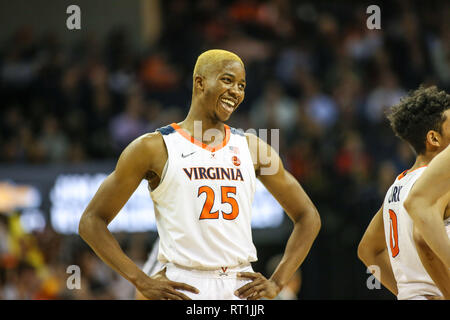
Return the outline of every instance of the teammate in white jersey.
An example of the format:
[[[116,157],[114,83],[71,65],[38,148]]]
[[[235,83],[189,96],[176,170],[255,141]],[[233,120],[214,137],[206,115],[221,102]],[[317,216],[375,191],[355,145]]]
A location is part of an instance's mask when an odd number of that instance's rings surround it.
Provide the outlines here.
[[[277,153],[263,141],[254,135],[242,133],[224,124],[243,100],[246,86],[244,64],[236,54],[222,50],[209,50],[198,57],[193,74],[193,92],[190,110],[185,120],[180,123],[174,123],[134,140],[121,154],[114,172],[106,178],[84,212],[79,225],[79,233],[101,259],[133,284],[142,297],[149,299],[247,299],[274,298],[304,261],[320,228],[320,218],[316,209],[298,182],[285,170]],[[158,259],[165,267],[150,277],[142,271],[124,253],[107,227],[143,179],[147,179],[154,203],[159,237]],[[251,209],[257,177],[279,202],[293,222],[294,226],[281,261],[269,279],[252,271],[251,264],[257,257],[251,234]]]
[[[415,196],[415,184],[421,185],[421,175],[427,175],[429,163],[433,164],[435,157],[450,144],[450,96],[434,86],[429,88],[421,87],[406,97],[397,105],[392,108],[388,117],[395,134],[410,144],[417,156],[413,166],[398,176],[388,191],[382,206],[370,223],[358,247],[358,255],[367,267],[375,265],[380,268],[380,282],[400,299],[425,299],[450,298],[450,271],[446,265],[424,241],[409,214],[409,203],[405,204],[406,199],[412,200]],[[434,224],[434,232],[441,236],[439,240],[441,245],[448,245],[448,236],[445,231],[444,220],[448,221],[450,216],[448,211],[443,210],[439,222]],[[426,207],[421,208],[423,216],[432,213]]]

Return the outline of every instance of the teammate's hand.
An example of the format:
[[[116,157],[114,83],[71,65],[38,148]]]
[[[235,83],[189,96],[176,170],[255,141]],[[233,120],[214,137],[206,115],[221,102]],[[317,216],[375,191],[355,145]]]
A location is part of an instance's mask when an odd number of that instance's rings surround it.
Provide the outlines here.
[[[237,278],[244,279],[251,279],[251,282],[238,289],[235,293],[235,295],[243,299],[247,298],[249,300],[255,300],[259,299],[264,298],[272,299],[276,297],[281,290],[278,284],[271,280],[266,278],[260,273],[245,272],[241,272],[237,274]]]
[[[176,282],[169,280],[166,275],[166,267],[154,275],[145,279],[136,285],[137,290],[146,298],[152,300],[191,300],[190,298],[181,292],[176,289],[189,291],[198,294],[199,290],[196,288],[184,283]]]

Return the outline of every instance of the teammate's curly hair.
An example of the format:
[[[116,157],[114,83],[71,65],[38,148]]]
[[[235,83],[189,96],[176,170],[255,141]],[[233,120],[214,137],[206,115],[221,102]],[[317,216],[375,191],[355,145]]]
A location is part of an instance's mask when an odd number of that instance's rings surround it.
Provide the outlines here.
[[[423,154],[426,150],[426,136],[429,130],[433,130],[441,133],[442,124],[447,118],[442,114],[448,109],[450,109],[450,95],[444,91],[440,91],[436,86],[426,87],[422,85],[416,90],[411,92],[405,97],[401,99],[400,103],[392,107],[387,113],[387,117],[394,132],[397,136],[409,143],[417,154]]]

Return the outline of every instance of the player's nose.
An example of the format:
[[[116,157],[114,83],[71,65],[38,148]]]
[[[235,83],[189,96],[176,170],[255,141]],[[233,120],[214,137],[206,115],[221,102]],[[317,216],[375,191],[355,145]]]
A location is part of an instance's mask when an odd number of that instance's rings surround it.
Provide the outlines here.
[[[238,84],[234,84],[236,85],[231,86],[229,90],[229,93],[232,98],[239,100],[241,100],[241,98],[243,94],[240,89],[239,90]]]

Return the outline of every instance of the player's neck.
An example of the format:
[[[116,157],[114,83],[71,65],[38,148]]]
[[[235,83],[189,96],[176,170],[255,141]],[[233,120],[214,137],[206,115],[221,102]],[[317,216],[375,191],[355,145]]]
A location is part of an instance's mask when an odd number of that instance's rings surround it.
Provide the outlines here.
[[[225,134],[225,128],[223,122],[210,119],[202,114],[196,113],[194,108],[191,108],[187,116],[183,121],[179,123],[180,127],[187,132],[197,140],[207,144],[213,141],[207,141],[208,139],[204,140],[206,136],[210,136],[211,134],[205,135],[206,130],[215,129],[221,132],[224,138]],[[216,137],[217,135],[212,134]]]
[[[421,154],[416,157],[416,160],[414,164],[409,170],[411,171],[424,166],[427,166],[432,159],[433,159],[434,155],[426,154]]]

